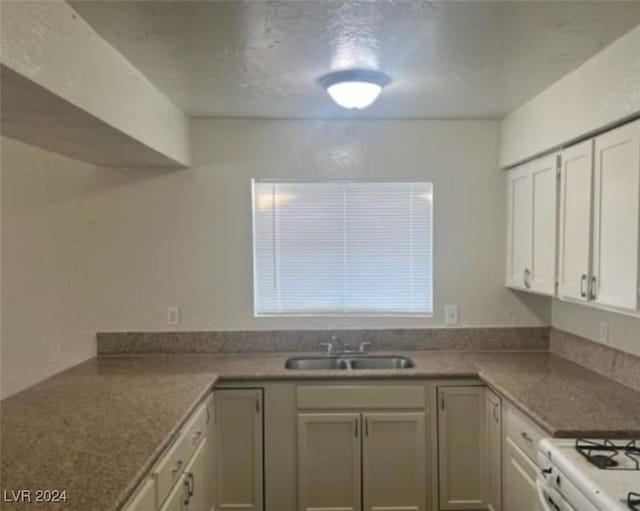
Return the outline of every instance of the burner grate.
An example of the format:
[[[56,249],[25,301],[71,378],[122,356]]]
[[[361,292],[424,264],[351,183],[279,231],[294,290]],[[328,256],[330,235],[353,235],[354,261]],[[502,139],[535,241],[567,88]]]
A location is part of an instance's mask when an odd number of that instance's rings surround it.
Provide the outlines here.
[[[584,439],[577,439],[575,445],[576,450],[592,464],[601,469],[608,470],[633,470],[640,471],[640,445],[636,440],[632,440],[626,443],[615,443],[609,440],[595,441]],[[621,466],[616,457],[623,455],[631,461],[631,466]]]
[[[629,509],[630,509],[634,511],[640,511],[640,493],[633,492],[629,492],[629,493],[627,497],[627,502]]]

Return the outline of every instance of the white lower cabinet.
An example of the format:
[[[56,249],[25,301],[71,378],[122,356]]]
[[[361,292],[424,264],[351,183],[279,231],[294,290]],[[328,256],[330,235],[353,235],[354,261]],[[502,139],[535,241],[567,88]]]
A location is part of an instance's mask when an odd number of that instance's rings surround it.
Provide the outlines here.
[[[172,490],[170,491],[169,495],[160,509],[160,511],[186,511],[189,497],[189,489],[186,475],[182,474],[178,479]]]
[[[363,489],[363,510],[368,511],[421,511],[425,510],[426,494],[426,429],[424,413],[367,413],[362,416],[364,430],[362,459]]]
[[[487,431],[485,386],[447,386],[438,388],[438,430],[440,510],[472,510],[487,508]]]
[[[502,511],[502,420],[501,401],[499,397],[488,388],[486,391],[486,408],[488,443],[487,453],[488,483],[488,493],[487,506],[490,511]]]
[[[201,442],[191,460],[184,471],[186,487],[187,487],[187,496],[184,509],[190,511],[210,511],[210,503],[208,502],[209,494],[209,485],[207,463],[208,459],[207,452],[209,444],[205,437]]]
[[[315,510],[356,511],[360,510],[361,491],[361,434],[360,415],[356,413],[298,413],[298,472],[299,508],[304,511]]]
[[[537,475],[537,468],[535,462],[538,443],[546,434],[521,413],[507,402],[503,409],[504,424],[503,451],[503,511],[537,511],[537,498],[535,482]]]
[[[504,511],[537,511],[537,500],[535,480],[536,478],[536,467],[532,461],[521,451],[508,436],[505,440],[504,473]]]
[[[303,511],[358,511],[362,509],[369,511],[424,511],[426,499],[426,426],[424,413],[302,413],[298,414],[298,463],[299,509]]]
[[[138,490],[134,496],[125,507],[125,511],[156,511],[156,506],[155,483],[153,479],[149,478],[145,482],[141,484]]]
[[[262,389],[221,389],[215,391],[215,401],[216,475],[217,511],[243,510],[250,511],[261,511],[263,507],[263,440]]]
[[[212,473],[208,465],[212,455],[211,450],[212,443],[210,437],[211,425],[210,396],[206,403],[198,407],[183,427],[173,442],[152,469],[148,478],[142,483],[134,496],[123,509],[128,511],[211,511],[213,507]]]

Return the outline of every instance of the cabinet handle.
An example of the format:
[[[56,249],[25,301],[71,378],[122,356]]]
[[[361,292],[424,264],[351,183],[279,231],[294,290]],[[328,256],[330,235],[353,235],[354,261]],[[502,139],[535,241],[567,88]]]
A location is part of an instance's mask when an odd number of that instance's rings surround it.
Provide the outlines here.
[[[184,498],[183,503],[186,506],[188,506],[191,496],[189,489],[189,484],[188,479],[185,479],[183,483],[184,484],[183,488],[186,488],[186,494]]]
[[[445,410],[445,401],[444,394],[441,394],[440,399],[440,406],[441,410]]]
[[[496,403],[494,403],[493,408],[493,416],[496,423],[499,423],[498,404]]]
[[[590,298],[593,300],[597,299],[596,298],[596,283],[597,281],[595,276],[592,276],[591,278],[590,293]]]
[[[367,437],[369,436],[369,432],[368,419],[365,419],[365,436]]]
[[[182,460],[178,460],[176,463],[176,467],[170,472],[173,474],[175,474],[180,471],[181,468],[183,464],[183,462]]]
[[[195,489],[195,483],[194,474],[191,472],[189,472],[187,481],[188,485],[188,489],[189,497],[193,496]]]
[[[525,432],[521,432],[521,435],[523,439],[530,443],[534,442],[533,441],[532,437]]]
[[[580,295],[582,298],[586,298],[587,294],[585,290],[585,284],[587,279],[587,275],[586,274],[582,274],[580,280]]]
[[[192,439],[192,443],[195,444],[197,443],[202,434],[202,431],[198,430],[193,436]]]
[[[530,282],[530,277],[531,271],[527,268],[525,268],[524,271],[524,275],[523,279],[525,288],[528,289],[531,287]]]
[[[355,424],[355,436],[357,439],[358,435],[358,420],[357,418],[354,424]]]

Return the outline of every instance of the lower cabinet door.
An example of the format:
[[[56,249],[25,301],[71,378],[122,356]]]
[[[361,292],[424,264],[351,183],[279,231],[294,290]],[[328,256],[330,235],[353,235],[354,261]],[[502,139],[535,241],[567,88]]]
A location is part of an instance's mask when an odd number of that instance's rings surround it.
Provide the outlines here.
[[[207,451],[209,447],[209,443],[205,437],[201,442],[185,470],[185,473],[188,496],[186,509],[189,511],[210,511],[211,508],[208,502],[209,492],[209,482],[207,479],[209,472],[206,465],[208,460]]]
[[[536,472],[536,466],[529,459],[514,443],[509,437],[506,437],[505,444],[503,492],[503,511],[537,511],[537,499],[535,482]]]
[[[368,413],[363,415],[363,505],[364,511],[424,511],[426,504],[426,433],[424,413]]]
[[[438,432],[439,466],[439,498],[441,510],[473,510],[487,508],[488,479],[487,474],[487,435],[485,387],[477,386],[448,386],[438,388]]]
[[[215,439],[217,511],[263,511],[263,464],[262,393],[261,389],[219,389],[214,392],[215,406]]]
[[[301,511],[360,511],[361,503],[361,428],[360,413],[300,413],[298,419],[298,506]]]

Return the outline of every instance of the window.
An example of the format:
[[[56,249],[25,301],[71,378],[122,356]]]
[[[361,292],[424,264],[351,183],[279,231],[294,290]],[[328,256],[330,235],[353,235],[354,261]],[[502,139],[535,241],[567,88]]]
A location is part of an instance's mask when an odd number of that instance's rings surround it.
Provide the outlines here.
[[[253,185],[254,268],[254,310],[256,315],[431,315],[433,310],[432,295],[432,182],[416,182],[326,181],[300,182],[254,180]]]

